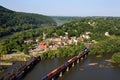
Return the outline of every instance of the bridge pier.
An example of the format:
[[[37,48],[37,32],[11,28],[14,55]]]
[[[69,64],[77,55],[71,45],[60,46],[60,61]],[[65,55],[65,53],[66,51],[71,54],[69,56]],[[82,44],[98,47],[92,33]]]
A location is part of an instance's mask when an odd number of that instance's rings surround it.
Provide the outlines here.
[[[67,67],[66,71],[68,72],[69,71],[69,67]]]
[[[74,61],[72,64],[72,67],[76,66],[75,65]]]
[[[27,69],[31,68],[29,67],[31,66],[27,66]]]
[[[85,58],[83,57],[79,58],[82,60]]]
[[[77,63],[81,62],[80,61],[80,59],[77,59]]]
[[[53,77],[51,80],[55,80]]]
[[[59,77],[62,77],[63,73],[64,72],[60,72]]]
[[[46,80],[57,80],[57,76],[58,77],[60,76],[57,74],[55,75],[49,79]]]

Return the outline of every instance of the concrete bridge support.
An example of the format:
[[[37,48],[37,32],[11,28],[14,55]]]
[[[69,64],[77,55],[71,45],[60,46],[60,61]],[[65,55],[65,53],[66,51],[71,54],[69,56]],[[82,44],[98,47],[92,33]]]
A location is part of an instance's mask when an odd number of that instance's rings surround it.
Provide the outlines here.
[[[55,80],[53,77],[51,80]]]
[[[77,58],[77,63],[81,62],[80,61],[80,57],[78,60]]]
[[[66,70],[68,72],[70,68],[68,66]]]
[[[59,75],[59,77],[62,77],[63,73],[64,72],[60,72]]]
[[[81,60],[85,59],[83,58],[85,57],[81,57]]]
[[[72,67],[76,66],[75,65],[74,61],[72,64]]]

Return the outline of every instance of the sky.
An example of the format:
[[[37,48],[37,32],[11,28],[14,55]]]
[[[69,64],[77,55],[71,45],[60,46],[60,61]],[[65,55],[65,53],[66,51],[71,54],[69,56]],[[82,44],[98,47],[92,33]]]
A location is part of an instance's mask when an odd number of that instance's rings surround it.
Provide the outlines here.
[[[46,15],[51,16],[115,16],[120,17],[120,0],[0,0],[0,5],[9,9],[20,12],[34,13]]]

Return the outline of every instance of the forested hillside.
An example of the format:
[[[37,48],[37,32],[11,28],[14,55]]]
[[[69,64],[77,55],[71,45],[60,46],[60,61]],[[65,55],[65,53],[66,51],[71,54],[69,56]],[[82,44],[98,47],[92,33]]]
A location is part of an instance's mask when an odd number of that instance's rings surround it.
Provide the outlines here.
[[[75,21],[68,23],[65,24],[60,27],[58,27],[64,31],[69,33],[69,36],[78,36],[83,33],[87,31],[88,32],[90,32],[95,33],[93,35],[99,35],[103,36],[105,32],[108,32],[112,35],[118,35],[119,37],[120,33],[120,18],[118,17],[107,17],[95,18],[97,17],[91,18],[92,17],[88,18],[90,17],[86,18],[83,18],[76,21]],[[96,40],[98,37],[96,36]]]
[[[10,34],[14,32],[17,32],[30,29],[33,28],[45,26],[51,25],[55,25],[56,24],[53,19],[47,16],[36,14],[29,13],[17,12],[7,9],[1,6],[0,7],[0,37],[3,36]]]
[[[0,50],[1,54],[8,54],[19,51],[21,52],[28,51],[29,46],[25,44],[24,41],[24,40],[28,39],[32,39],[35,40],[35,37],[39,37],[40,41],[42,38],[42,34],[43,32],[46,33],[46,37],[49,38],[63,36],[65,35],[65,32],[69,32],[68,33],[69,38],[73,36],[79,37],[81,35],[86,33],[84,32],[91,32],[90,37],[91,37],[88,41],[96,40],[98,43],[94,45],[93,49],[91,49],[91,52],[94,54],[100,54],[114,52],[119,52],[120,38],[119,40],[120,34],[120,18],[109,17],[107,18],[84,18],[77,21],[70,22],[58,27],[48,27],[36,29],[29,29],[31,30],[20,32],[22,33],[14,34],[11,38],[1,41],[0,46]],[[105,32],[109,32],[110,36],[111,37],[106,37],[105,34]],[[112,36],[116,35],[115,36],[115,37]]]

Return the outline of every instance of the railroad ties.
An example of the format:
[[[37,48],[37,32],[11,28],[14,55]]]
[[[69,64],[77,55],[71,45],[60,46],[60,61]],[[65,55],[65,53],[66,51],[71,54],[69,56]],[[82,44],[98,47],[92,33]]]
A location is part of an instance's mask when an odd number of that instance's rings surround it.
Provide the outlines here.
[[[85,58],[85,56],[86,58],[90,50],[88,49],[90,48],[85,48],[84,51],[83,51],[78,55],[73,57],[63,64],[52,71],[42,78],[42,80],[55,80],[59,77],[63,77],[61,76],[66,72],[70,70],[70,68],[75,66],[75,64],[80,62],[80,60]]]
[[[3,80],[22,80],[23,77],[30,71],[32,70],[30,69],[34,69],[33,68],[41,59],[41,57],[39,56],[35,57],[31,57],[29,61],[28,61],[24,64],[23,64],[19,67],[16,68],[15,71],[7,74],[3,77]]]

